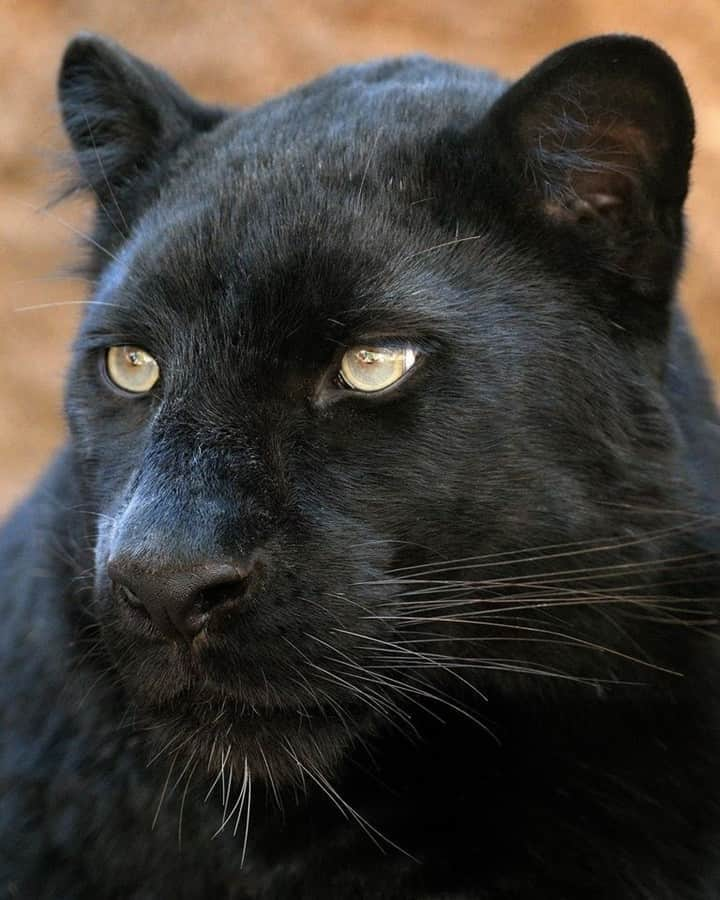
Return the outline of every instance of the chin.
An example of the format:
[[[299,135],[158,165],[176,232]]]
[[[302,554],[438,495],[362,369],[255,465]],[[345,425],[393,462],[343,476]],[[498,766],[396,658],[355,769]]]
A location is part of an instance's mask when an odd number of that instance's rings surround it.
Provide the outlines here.
[[[175,700],[154,706],[138,705],[143,729],[151,735],[152,754],[148,762],[160,764],[163,759],[182,766],[198,765],[207,770],[211,778],[225,779],[232,772],[236,778],[248,772],[251,777],[266,783],[274,790],[285,785],[304,786],[308,780],[324,779],[335,771],[357,743],[363,743],[377,732],[379,724],[373,710],[352,707],[308,705],[279,707],[258,707],[230,694],[207,693],[200,689],[177,696]]]

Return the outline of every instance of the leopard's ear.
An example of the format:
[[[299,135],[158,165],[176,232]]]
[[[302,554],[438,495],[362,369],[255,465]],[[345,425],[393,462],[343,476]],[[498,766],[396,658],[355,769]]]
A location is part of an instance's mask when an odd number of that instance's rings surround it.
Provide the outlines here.
[[[63,122],[74,151],[79,171],[78,187],[92,190],[107,217],[123,216],[117,206],[118,198],[124,198],[135,181],[192,133],[211,129],[225,116],[221,109],[200,104],[193,99],[166,74],[137,58],[109,39],[91,34],[80,34],[71,40],[64,53],[58,77],[58,93]]]
[[[493,106],[483,124],[489,147],[499,148],[494,158],[512,182],[522,214],[539,214],[549,223],[574,231],[577,237],[604,246],[607,267],[630,276],[639,290],[648,294],[672,276],[679,259],[682,242],[682,206],[687,192],[694,133],[693,113],[686,87],[674,61],[654,43],[635,37],[606,36],[575,43],[551,55],[512,86]]]

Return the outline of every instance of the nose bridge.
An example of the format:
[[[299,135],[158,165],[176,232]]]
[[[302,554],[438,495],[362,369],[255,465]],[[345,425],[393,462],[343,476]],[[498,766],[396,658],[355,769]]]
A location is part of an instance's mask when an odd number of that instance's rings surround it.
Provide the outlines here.
[[[220,452],[198,446],[191,450],[176,442],[156,442],[147,453],[129,490],[124,510],[118,515],[109,540],[107,568],[113,596],[122,608],[150,619],[158,631],[173,640],[179,636],[191,642],[218,610],[239,604],[257,581],[265,565],[261,545],[268,532],[257,526],[257,498],[248,497],[243,489],[246,479],[236,474]]]
[[[185,562],[189,565],[212,558],[245,559],[269,537],[277,514],[268,485],[274,482],[265,471],[268,464],[259,448],[253,446],[237,422],[237,434],[233,434],[228,424],[207,412],[203,419],[193,403],[181,408],[175,403],[160,407],[141,464],[128,488],[124,509],[120,510],[110,540],[111,552],[129,553],[154,564]]]
[[[153,460],[146,464],[133,484],[126,506],[117,519],[111,538],[111,545],[114,552],[121,550],[140,559],[153,560],[153,565],[161,567],[168,561],[185,561],[191,564],[194,560],[216,555],[221,552],[219,537],[222,525],[223,503],[210,489],[209,484],[203,489],[201,473],[188,471],[187,467],[180,465],[173,471]]]

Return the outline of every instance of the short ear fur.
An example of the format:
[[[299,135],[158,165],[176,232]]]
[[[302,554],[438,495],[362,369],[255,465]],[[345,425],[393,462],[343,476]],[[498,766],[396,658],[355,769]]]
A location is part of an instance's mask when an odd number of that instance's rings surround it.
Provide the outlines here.
[[[694,131],[693,113],[688,93],[675,63],[657,45],[636,37],[610,36],[581,41],[554,53],[511,87],[492,107],[485,124],[503,168],[517,187],[521,214],[539,213],[546,221],[592,238],[609,269],[631,276],[638,290],[649,295],[669,284],[678,264],[682,242],[682,205],[687,192]]]
[[[160,158],[174,149],[188,135],[213,128],[224,116],[223,110],[198,104],[164,73],[137,58],[109,39],[91,34],[80,34],[71,41],[65,50],[58,77],[58,92],[64,126],[74,149],[82,180],[76,187],[91,189],[97,197],[101,213],[110,219],[127,219],[129,213],[117,203],[121,199],[128,208],[134,204],[126,197],[128,187]],[[122,229],[123,221],[113,221],[115,226]]]

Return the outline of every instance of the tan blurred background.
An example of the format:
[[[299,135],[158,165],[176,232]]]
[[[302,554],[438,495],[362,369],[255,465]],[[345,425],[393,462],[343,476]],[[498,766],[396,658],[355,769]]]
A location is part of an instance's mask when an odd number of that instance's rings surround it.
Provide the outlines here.
[[[720,279],[720,254],[715,247],[720,227],[720,0],[635,0],[629,3],[610,0],[502,0],[290,0],[246,0],[242,2],[135,0],[0,0],[0,381],[0,514],[21,495],[62,440],[61,387],[69,342],[85,291],[79,281],[54,276],[75,254],[71,229],[87,222],[87,207],[76,202],[45,214],[33,211],[45,202],[56,183],[49,164],[54,150],[63,145],[55,110],[54,77],[64,43],[78,29],[106,32],[169,71],[184,85],[204,99],[249,104],[336,65],[366,58],[421,50],[463,62],[487,66],[516,77],[545,54],[570,41],[601,32],[620,31],[639,33],[660,42],[680,63],[694,99],[698,123],[697,155],[689,211],[693,232],[682,293],[716,377],[720,380],[720,306],[714,290]]]

